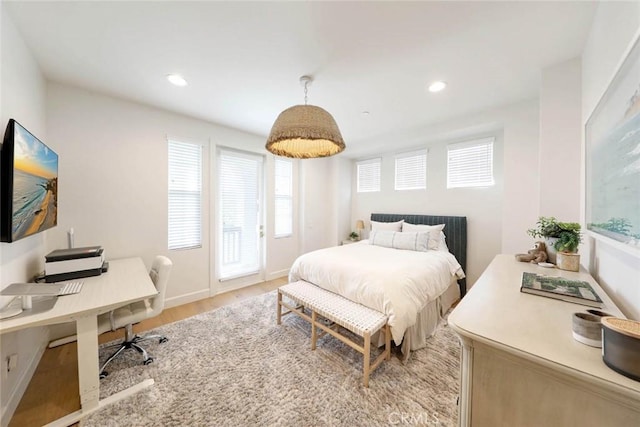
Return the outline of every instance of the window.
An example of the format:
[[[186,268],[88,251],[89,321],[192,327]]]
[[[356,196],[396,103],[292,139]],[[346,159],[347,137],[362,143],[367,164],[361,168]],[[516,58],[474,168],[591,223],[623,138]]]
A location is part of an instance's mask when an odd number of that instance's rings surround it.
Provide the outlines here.
[[[396,155],[395,162],[395,190],[407,190],[426,189],[426,177],[427,155],[425,150],[418,152],[407,153]]]
[[[274,233],[275,238],[291,236],[293,228],[293,179],[292,175],[293,169],[291,160],[279,159],[275,159],[275,205],[274,214],[275,218]]]
[[[169,250],[199,248],[202,244],[202,145],[186,143],[168,140],[168,246]]]
[[[451,144],[447,147],[448,154],[447,171],[447,188],[476,187],[490,186],[494,185],[493,170],[493,148],[494,138],[485,138],[485,139],[469,141],[461,143]]]
[[[357,192],[376,192],[380,191],[381,160],[380,158],[363,161],[357,163]]]
[[[262,210],[263,156],[229,149],[220,149],[218,158],[219,162],[218,173],[219,197],[219,244],[218,259],[220,268],[219,273],[219,279],[224,280],[246,276],[259,273],[262,267]]]

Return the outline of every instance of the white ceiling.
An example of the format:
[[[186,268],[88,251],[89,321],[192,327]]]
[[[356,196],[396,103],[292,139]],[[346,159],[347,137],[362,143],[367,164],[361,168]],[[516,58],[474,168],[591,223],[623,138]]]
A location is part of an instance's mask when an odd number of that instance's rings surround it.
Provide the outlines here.
[[[596,5],[590,2],[161,2],[4,2],[9,12],[48,79],[90,89],[266,136],[279,112],[289,106],[303,102],[303,91],[297,79],[305,73],[316,77],[309,91],[309,103],[321,106],[334,115],[347,145],[346,156],[363,155],[371,142],[492,107],[537,97],[541,69],[581,55]],[[181,73],[190,84],[183,89],[170,85],[164,77],[170,73]],[[446,91],[434,95],[425,90],[430,82],[440,79],[449,82]],[[394,139],[394,147],[402,147],[403,141]]]

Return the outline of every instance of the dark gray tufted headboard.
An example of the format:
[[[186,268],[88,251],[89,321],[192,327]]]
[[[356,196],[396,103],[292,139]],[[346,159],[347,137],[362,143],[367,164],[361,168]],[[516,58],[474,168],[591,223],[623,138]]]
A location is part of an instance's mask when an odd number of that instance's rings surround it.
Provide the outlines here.
[[[446,237],[446,242],[450,252],[455,256],[466,273],[467,235],[467,222],[466,217],[454,216],[411,215],[371,213],[371,220],[379,222],[394,222],[404,220],[412,224],[421,224],[430,225],[445,224],[444,233]],[[466,278],[458,280],[461,296],[466,295]]]

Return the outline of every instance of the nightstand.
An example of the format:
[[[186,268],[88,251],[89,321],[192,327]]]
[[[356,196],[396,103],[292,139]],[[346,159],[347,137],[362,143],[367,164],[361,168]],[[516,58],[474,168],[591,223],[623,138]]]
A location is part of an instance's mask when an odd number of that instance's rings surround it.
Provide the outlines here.
[[[349,240],[351,239],[347,239],[342,241],[342,245],[345,245],[355,243],[359,241]]]

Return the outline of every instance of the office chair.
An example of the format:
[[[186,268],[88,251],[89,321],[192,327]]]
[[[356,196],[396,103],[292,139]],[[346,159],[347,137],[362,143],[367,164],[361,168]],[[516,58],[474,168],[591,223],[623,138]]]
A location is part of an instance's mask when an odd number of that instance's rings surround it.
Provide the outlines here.
[[[125,340],[119,344],[115,344],[118,348],[105,362],[100,369],[100,378],[104,378],[109,374],[104,370],[110,362],[127,349],[134,349],[142,354],[144,365],[150,364],[154,360],[139,343],[151,339],[158,339],[160,343],[167,342],[167,338],[160,335],[148,335],[140,336],[133,334],[133,324],[160,314],[164,307],[167,284],[172,264],[171,260],[163,256],[157,256],[154,261],[149,274],[158,292],[156,296],[147,300],[135,302],[98,316],[98,328],[99,334],[125,327]]]

